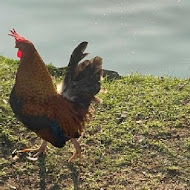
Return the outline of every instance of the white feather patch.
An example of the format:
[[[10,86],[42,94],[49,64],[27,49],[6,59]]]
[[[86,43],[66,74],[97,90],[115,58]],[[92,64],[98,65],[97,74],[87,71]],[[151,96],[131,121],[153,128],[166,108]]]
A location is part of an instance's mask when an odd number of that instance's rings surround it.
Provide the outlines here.
[[[62,82],[58,84],[57,85],[57,92],[60,94],[62,94],[63,90],[63,82]]]

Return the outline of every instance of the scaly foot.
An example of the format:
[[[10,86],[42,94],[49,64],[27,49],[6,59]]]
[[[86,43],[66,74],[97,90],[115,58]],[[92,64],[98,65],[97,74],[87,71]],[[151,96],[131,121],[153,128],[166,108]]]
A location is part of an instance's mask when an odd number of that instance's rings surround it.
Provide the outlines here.
[[[77,141],[75,138],[71,138],[71,140],[76,150],[76,151],[77,152],[73,153],[72,157],[68,160],[69,163],[74,160],[74,159],[79,158],[81,162],[81,148],[80,143],[82,139],[83,135],[81,135],[81,136]]]
[[[32,157],[26,157],[30,160],[34,160],[32,161],[38,160],[38,158],[42,153],[45,154],[46,154],[47,141],[43,141],[40,147],[36,149],[30,148],[24,149],[19,151],[15,151],[15,152],[11,154],[17,154],[12,158],[16,160],[18,158],[18,154],[20,153],[31,152],[36,152],[36,154]]]

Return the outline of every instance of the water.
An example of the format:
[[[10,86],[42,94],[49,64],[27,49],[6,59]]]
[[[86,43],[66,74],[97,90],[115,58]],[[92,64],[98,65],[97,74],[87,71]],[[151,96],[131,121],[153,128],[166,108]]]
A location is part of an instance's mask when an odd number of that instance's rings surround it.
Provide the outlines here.
[[[0,54],[12,58],[16,58],[16,49],[14,49],[14,40],[7,36],[8,30],[13,27],[22,35],[33,42],[46,63],[52,63],[59,67],[67,65],[71,53],[74,47],[82,41],[88,41],[89,45],[87,51],[91,53],[89,58],[98,55],[104,59],[104,68],[117,71],[123,75],[129,74],[132,72],[138,72],[144,74],[149,74],[162,76],[167,75],[185,78],[190,76],[190,26],[189,22],[190,14],[190,0],[93,0],[40,0],[33,0],[29,1],[23,0],[0,0],[0,11],[1,15],[0,20]]]

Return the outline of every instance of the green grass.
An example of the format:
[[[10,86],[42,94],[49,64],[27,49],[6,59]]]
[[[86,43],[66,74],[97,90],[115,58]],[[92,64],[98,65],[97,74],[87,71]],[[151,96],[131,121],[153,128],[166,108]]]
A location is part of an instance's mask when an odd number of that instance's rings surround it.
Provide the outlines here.
[[[119,80],[108,81],[104,80],[102,83],[103,87],[108,90],[106,94],[99,94],[99,97],[103,99],[103,103],[96,106],[93,118],[86,126],[85,138],[82,143],[82,162],[76,161],[70,164],[66,163],[74,150],[69,141],[64,148],[60,149],[55,148],[49,144],[48,154],[35,162],[27,160],[25,154],[21,155],[19,159],[14,161],[11,156],[11,152],[15,149],[21,149],[27,147],[35,146],[40,144],[40,140],[34,133],[30,132],[19,122],[15,119],[8,102],[10,92],[13,85],[16,69],[18,65],[17,61],[0,57],[0,134],[1,142],[0,146],[1,150],[0,167],[0,189],[19,189],[60,190],[65,189],[84,190],[104,190],[145,189],[187,189],[190,185],[190,80],[166,77],[155,77],[148,75],[144,76],[137,74],[132,74]],[[60,81],[63,70],[57,69],[51,65],[49,68],[54,77],[55,82]]]

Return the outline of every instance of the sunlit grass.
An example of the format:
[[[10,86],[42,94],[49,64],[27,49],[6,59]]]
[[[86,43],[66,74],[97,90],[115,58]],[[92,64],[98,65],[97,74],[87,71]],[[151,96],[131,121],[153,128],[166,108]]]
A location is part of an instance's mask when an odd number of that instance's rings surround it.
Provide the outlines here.
[[[92,121],[86,125],[86,130],[84,139],[82,143],[82,162],[76,161],[70,165],[66,162],[74,150],[69,141],[64,148],[60,149],[55,148],[49,145],[48,154],[36,162],[29,161],[24,154],[15,162],[11,157],[11,153],[15,148],[20,149],[41,143],[34,133],[28,131],[13,115],[8,102],[10,92],[14,82],[15,72],[18,65],[16,61],[0,57],[0,132],[1,144],[0,173],[1,177],[0,184],[1,189],[9,189],[10,185],[20,189],[98,189],[187,189],[190,185],[190,111],[190,80],[167,77],[154,77],[150,75],[143,76],[138,74],[132,74],[119,80],[107,81],[106,79],[102,82],[103,88],[107,89],[107,94],[98,94],[103,100],[102,105],[96,105]],[[55,83],[61,79],[64,69],[59,70],[52,66],[49,66],[50,72],[54,75]]]

